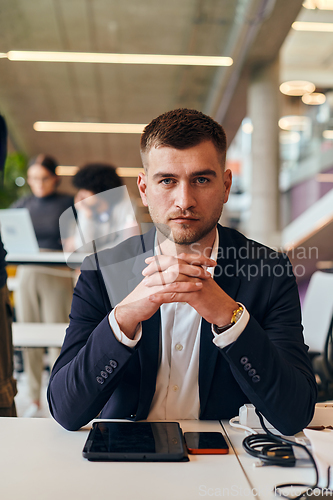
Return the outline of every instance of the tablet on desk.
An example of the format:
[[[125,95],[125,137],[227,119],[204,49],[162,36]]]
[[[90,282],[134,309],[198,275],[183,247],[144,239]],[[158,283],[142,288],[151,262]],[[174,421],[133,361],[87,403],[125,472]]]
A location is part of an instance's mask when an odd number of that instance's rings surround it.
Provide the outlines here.
[[[188,456],[184,442],[182,430],[177,422],[95,422],[89,434],[83,450],[83,456],[89,460],[94,461],[188,461]]]

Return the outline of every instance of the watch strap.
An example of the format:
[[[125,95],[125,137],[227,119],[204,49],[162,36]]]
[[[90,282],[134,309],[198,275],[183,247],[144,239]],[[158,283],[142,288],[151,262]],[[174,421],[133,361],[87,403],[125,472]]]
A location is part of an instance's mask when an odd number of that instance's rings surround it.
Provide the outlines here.
[[[216,326],[218,325],[213,324],[213,329],[214,333],[219,334],[220,334],[224,332],[233,326],[234,326],[234,323],[228,323],[230,324],[220,327]]]

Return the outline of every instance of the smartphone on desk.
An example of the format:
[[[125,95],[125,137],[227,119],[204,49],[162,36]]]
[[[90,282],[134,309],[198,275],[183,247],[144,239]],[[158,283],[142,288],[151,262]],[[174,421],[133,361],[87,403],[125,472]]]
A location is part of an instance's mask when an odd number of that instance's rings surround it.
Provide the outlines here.
[[[229,448],[221,432],[185,432],[184,435],[187,448],[190,454],[229,454]]]

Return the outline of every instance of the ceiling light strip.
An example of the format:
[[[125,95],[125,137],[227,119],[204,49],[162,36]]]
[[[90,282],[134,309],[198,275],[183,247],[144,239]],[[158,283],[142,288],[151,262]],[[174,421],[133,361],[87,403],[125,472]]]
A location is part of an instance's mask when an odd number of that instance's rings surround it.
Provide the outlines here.
[[[297,21],[292,24],[292,28],[297,31],[302,31],[321,32],[333,32],[333,23],[313,22],[301,22]]]
[[[144,171],[143,167],[119,167],[117,168],[116,169],[116,173],[121,177],[130,177],[137,178],[139,173]]]
[[[327,130],[323,131],[323,134],[322,134],[325,139],[333,140],[333,130]]]
[[[179,65],[202,66],[231,66],[233,62],[232,58],[228,57],[216,56],[177,55],[140,54],[97,53],[69,52],[28,51],[9,51],[6,56],[11,61],[55,62],[88,63],[117,64],[136,64],[159,65]]]
[[[70,166],[60,165],[56,167],[56,174],[60,176],[74,176],[78,170],[78,167],[76,166]]]
[[[116,173],[117,173],[119,177],[137,178],[139,173],[144,171],[143,167],[120,167],[116,168]],[[80,168],[77,166],[71,166],[59,165],[56,169],[56,174],[60,176],[74,176]]]
[[[69,132],[92,133],[116,133],[137,134],[141,134],[146,124],[117,123],[98,123],[76,122],[58,122],[38,121],[33,124],[34,130],[40,132]]]

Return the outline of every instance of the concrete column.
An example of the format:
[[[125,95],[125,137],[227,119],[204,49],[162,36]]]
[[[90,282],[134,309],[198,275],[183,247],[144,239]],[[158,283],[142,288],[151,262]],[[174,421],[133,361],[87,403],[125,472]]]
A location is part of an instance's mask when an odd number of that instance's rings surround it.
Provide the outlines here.
[[[278,247],[280,243],[279,220],[279,134],[278,128],[280,95],[279,94],[279,61],[275,60],[256,70],[252,76],[248,94],[248,112],[253,124],[252,141],[252,170],[251,193],[252,197],[250,218],[246,232],[249,237],[269,246]]]

